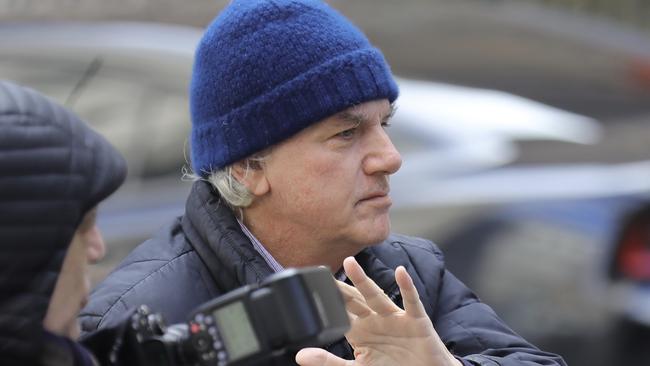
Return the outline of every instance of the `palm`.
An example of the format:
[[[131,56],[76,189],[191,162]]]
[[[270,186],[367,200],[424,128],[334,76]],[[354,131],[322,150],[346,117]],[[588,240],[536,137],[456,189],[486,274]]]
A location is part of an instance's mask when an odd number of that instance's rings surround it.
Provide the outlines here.
[[[405,269],[400,266],[396,271],[396,277],[404,302],[404,310],[395,305],[373,281],[367,277],[354,258],[347,258],[344,262],[345,272],[356,287],[350,286],[342,282],[337,283],[346,303],[346,308],[351,321],[351,328],[346,337],[354,350],[355,361],[344,360],[322,349],[310,348],[301,350],[296,357],[296,361],[303,366],[389,366],[398,365],[421,366],[461,366],[460,362],[453,357],[438,336],[420,301],[417,291]]]
[[[457,364],[438,336],[420,301],[416,289],[404,268],[397,268],[396,277],[404,302],[404,310],[393,303],[373,281],[366,276],[354,259],[344,261],[345,271],[356,287],[350,286],[342,282],[338,282],[339,288],[343,294],[351,321],[351,330],[345,335],[355,351],[355,360],[354,365],[373,366],[396,365],[452,365]]]
[[[435,341],[432,336],[433,329],[428,318],[417,319],[410,317],[401,309],[400,313],[384,316],[374,313],[363,318],[356,317],[352,322],[351,330],[346,334],[346,338],[355,350],[355,360],[362,365],[375,365],[400,364],[399,360],[410,359],[416,359],[419,352],[413,352],[414,349],[430,354],[434,351],[431,346]]]

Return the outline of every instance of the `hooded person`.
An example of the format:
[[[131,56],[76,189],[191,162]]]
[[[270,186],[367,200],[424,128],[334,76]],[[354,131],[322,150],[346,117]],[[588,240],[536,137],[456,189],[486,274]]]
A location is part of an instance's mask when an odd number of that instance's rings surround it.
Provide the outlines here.
[[[13,365],[87,365],[95,363],[90,353],[74,341],[80,332],[76,318],[88,295],[89,283],[85,270],[88,263],[102,258],[105,247],[95,223],[96,206],[121,185],[126,175],[126,163],[122,156],[101,136],[68,110],[35,91],[9,82],[0,81],[0,364],[4,366]]]

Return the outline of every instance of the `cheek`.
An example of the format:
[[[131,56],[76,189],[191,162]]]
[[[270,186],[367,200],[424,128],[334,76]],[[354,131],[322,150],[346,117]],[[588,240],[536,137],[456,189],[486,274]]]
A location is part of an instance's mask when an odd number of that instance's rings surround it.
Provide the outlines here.
[[[335,161],[321,162],[311,164],[303,176],[298,178],[302,186],[300,199],[304,202],[309,204],[315,209],[332,214],[331,210],[335,210],[337,214],[344,214],[354,202],[354,191],[357,184],[353,169],[346,169],[345,161],[340,159]],[[310,177],[306,180],[304,177]]]
[[[313,166],[306,166],[301,169],[295,169],[291,171],[292,173],[285,176],[285,180],[280,184],[284,185],[281,189],[281,200],[287,203],[293,202],[295,206],[305,209],[317,202],[319,197],[328,188],[323,184],[324,172]],[[287,208],[290,208],[290,204]]]
[[[303,145],[290,150],[276,151],[276,155],[270,166],[269,176],[272,189],[276,191],[277,206],[280,210],[293,212],[297,209],[311,216],[321,216],[332,215],[332,210],[340,211],[339,214],[344,214],[348,205],[353,203],[357,186],[359,186],[358,175],[360,171],[358,162],[354,162],[354,154],[349,151],[342,153],[318,146]]]

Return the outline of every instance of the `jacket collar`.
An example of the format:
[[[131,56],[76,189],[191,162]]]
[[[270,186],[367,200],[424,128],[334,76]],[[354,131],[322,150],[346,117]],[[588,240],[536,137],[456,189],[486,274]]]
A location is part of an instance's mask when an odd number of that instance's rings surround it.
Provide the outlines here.
[[[226,292],[247,284],[257,284],[273,273],[271,269],[261,255],[253,248],[252,244],[242,231],[231,210],[206,181],[196,181],[193,186],[186,204],[186,213],[182,220],[182,226],[188,240],[197,252],[209,270],[220,291]]]

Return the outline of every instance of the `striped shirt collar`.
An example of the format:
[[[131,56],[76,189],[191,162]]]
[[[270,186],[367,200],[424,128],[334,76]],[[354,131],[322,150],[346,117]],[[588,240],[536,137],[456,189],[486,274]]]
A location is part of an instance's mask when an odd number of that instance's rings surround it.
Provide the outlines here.
[[[274,272],[279,272],[285,269],[266,249],[262,244],[249,230],[240,220],[238,217],[237,221],[241,228],[243,232],[249,239],[253,245],[254,249],[261,255]]]

